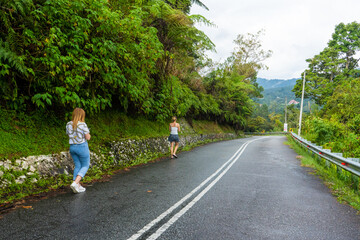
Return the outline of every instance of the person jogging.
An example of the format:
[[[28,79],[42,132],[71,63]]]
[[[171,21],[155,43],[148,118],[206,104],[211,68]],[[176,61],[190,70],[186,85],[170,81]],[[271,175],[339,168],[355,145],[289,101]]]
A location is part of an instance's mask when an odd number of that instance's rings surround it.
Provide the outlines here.
[[[180,124],[176,122],[177,119],[174,115],[172,118],[172,123],[169,124],[170,137],[169,135],[168,140],[170,142],[170,146],[171,158],[177,158],[176,152],[178,148],[179,144],[179,138],[178,134],[181,130],[180,129]]]

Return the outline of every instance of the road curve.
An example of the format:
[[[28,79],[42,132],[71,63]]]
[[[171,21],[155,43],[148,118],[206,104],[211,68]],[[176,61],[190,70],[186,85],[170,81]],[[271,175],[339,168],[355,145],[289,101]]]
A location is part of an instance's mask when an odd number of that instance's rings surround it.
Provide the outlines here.
[[[256,137],[219,142],[196,148],[189,152],[181,152],[178,159],[168,159],[134,168],[127,172],[113,176],[109,182],[95,183],[87,188],[86,194],[77,194],[67,193],[29,204],[33,208],[16,210],[0,218],[0,239],[189,239],[332,239],[351,240],[360,239],[360,217],[355,210],[346,205],[339,204],[319,178],[310,173],[309,169],[301,167],[294,151],[284,144],[286,136],[271,136],[269,137]]]

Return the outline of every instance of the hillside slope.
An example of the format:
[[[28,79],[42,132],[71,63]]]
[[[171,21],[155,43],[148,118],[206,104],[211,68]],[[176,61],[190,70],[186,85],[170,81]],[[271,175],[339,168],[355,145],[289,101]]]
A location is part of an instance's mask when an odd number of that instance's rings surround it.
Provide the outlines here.
[[[262,86],[265,90],[268,89],[279,88],[286,87],[293,88],[295,85],[298,78],[288,79],[287,80],[273,79],[270,80],[262,78],[258,78],[257,81],[258,84]]]
[[[254,99],[257,103],[266,104],[269,108],[269,112],[281,113],[284,111],[285,105],[285,101],[286,99],[288,104],[292,99],[298,102],[302,102],[300,98],[296,98],[292,90],[296,83],[298,79],[296,78],[286,80],[274,79],[269,80],[262,78],[257,79],[258,84],[264,88],[264,91],[262,92],[263,98]],[[309,111],[307,105],[308,107],[308,101],[307,98],[304,102],[304,112]],[[297,105],[300,107],[300,104]]]

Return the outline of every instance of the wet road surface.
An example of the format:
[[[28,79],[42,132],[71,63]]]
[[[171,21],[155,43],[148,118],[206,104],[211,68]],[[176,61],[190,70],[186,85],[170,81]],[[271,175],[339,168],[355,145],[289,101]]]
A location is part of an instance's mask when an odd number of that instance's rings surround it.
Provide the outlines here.
[[[83,194],[73,194],[70,190],[65,194],[32,203],[32,209],[17,209],[0,219],[0,239],[172,239],[327,239],[351,240],[360,239],[360,217],[355,210],[346,205],[339,204],[319,178],[309,173],[308,169],[301,167],[294,151],[283,143],[287,137],[279,136],[254,137],[210,144],[179,154],[177,159],[167,159],[132,169],[128,172],[113,176],[109,182],[95,183]]]

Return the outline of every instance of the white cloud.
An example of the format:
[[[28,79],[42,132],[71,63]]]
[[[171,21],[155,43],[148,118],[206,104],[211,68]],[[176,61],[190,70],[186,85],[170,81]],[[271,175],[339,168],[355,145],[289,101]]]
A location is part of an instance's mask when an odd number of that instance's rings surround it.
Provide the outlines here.
[[[265,35],[262,40],[264,50],[273,50],[273,56],[264,62],[270,70],[259,72],[259,77],[271,79],[275,78],[280,79],[285,79],[299,77],[301,73],[307,66],[306,59],[312,57],[317,54],[325,48],[327,43],[330,39],[336,25],[342,22],[347,23],[355,21],[360,22],[359,16],[360,4],[360,0],[241,0],[203,0],[202,2],[209,8],[209,12],[201,8],[194,5],[190,14],[201,14],[217,25],[217,29],[204,26],[197,26],[206,33],[215,44],[217,53],[211,53],[208,55],[217,61],[226,59],[232,53],[234,46],[233,41],[238,34],[255,33],[261,29],[265,29]]]

